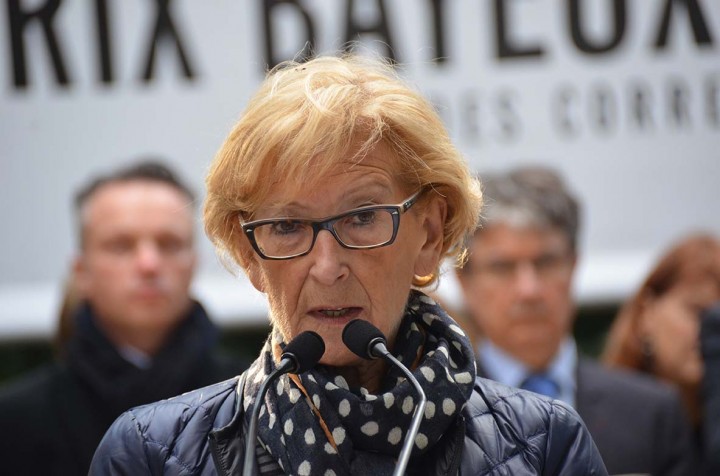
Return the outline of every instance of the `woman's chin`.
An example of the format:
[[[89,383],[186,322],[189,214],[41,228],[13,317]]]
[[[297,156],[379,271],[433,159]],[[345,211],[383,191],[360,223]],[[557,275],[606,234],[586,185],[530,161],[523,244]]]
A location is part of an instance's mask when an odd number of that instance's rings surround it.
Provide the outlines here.
[[[319,363],[322,365],[337,367],[341,367],[356,366],[361,364],[363,360],[346,348],[342,349],[334,349],[326,348],[325,352]]]

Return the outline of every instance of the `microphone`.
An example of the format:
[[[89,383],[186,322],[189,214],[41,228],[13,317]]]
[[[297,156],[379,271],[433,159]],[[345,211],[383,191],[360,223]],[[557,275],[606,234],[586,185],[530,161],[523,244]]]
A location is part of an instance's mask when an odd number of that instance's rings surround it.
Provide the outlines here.
[[[272,382],[282,375],[288,373],[300,374],[314,367],[324,354],[325,346],[323,339],[316,333],[312,331],[305,331],[298,335],[286,346],[279,363],[275,370],[268,375],[258,391],[256,400],[254,404],[246,438],[243,472],[243,476],[251,476],[253,472],[253,465],[257,435],[259,414],[263,404],[264,398]]]
[[[425,393],[417,380],[406,366],[396,359],[388,350],[386,346],[387,341],[382,332],[369,322],[361,319],[355,319],[347,324],[343,330],[342,337],[344,343],[351,351],[360,357],[369,360],[381,358],[400,369],[412,384],[421,399],[415,409],[410,427],[404,441],[393,476],[402,476],[405,472],[420,425],[424,414],[427,401]]]

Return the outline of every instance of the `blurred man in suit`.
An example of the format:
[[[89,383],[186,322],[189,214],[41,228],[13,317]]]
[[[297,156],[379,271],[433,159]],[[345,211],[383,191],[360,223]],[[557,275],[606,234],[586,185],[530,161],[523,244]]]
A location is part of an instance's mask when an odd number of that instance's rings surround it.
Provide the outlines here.
[[[202,306],[191,297],[189,290],[197,259],[194,244],[194,195],[166,166],[153,162],[143,162],[96,179],[85,186],[76,197],[79,239],[79,248],[69,291],[78,301],[64,310],[71,323],[60,361],[41,369],[0,391],[0,460],[3,474],[74,475],[87,474],[93,454],[104,433],[117,416],[131,407],[169,397],[240,374],[244,367],[236,360],[218,356],[214,351],[218,333]]]
[[[458,273],[470,320],[477,324],[480,336],[476,344],[479,374],[512,386],[520,387],[562,400],[574,406],[585,422],[611,474],[646,473],[657,475],[687,475],[693,473],[693,457],[689,444],[689,429],[683,416],[679,398],[673,390],[649,378],[607,369],[588,359],[579,356],[571,333],[575,309],[571,294],[571,287],[577,259],[577,239],[579,224],[579,205],[555,171],[539,167],[522,167],[503,175],[484,175],[486,207],[483,211],[482,224],[469,243],[469,261]]]

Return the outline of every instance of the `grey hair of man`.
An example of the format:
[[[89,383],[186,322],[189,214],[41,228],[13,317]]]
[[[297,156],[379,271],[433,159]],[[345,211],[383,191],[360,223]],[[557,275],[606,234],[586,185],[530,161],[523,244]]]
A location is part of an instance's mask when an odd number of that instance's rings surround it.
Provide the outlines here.
[[[580,215],[580,209],[578,201],[574,194],[570,191],[559,173],[551,168],[538,165],[520,166],[502,174],[482,174],[483,192],[486,199],[477,233],[482,233],[483,229],[496,224],[505,224],[513,227],[551,228],[561,231],[567,238],[573,252],[577,252]]]
[[[159,160],[147,159],[125,166],[105,175],[94,177],[78,190],[75,196],[74,201],[77,225],[78,241],[80,248],[84,247],[85,225],[84,213],[86,207],[93,195],[100,189],[109,184],[143,181],[154,182],[167,185],[175,189],[187,198],[189,206],[195,203],[195,196],[193,192],[178,176],[171,168]]]

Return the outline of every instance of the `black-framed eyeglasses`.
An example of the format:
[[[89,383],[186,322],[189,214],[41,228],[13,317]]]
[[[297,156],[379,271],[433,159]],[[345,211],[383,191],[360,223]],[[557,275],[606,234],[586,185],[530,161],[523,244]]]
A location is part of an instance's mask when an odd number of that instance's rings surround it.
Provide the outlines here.
[[[342,247],[350,249],[371,249],[387,246],[393,243],[397,235],[401,215],[411,208],[425,189],[421,189],[398,205],[374,205],[362,207],[320,220],[313,220],[290,218],[280,218],[256,220],[241,224],[242,229],[254,249],[261,258],[271,260],[289,259],[306,255],[312,250],[318,234],[322,229],[330,232]]]

